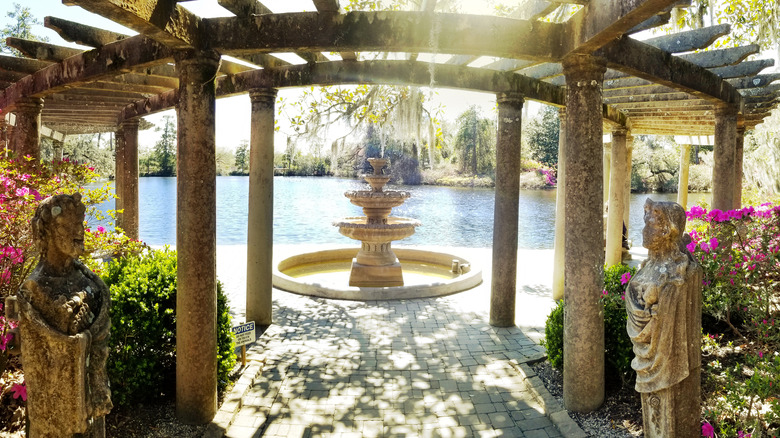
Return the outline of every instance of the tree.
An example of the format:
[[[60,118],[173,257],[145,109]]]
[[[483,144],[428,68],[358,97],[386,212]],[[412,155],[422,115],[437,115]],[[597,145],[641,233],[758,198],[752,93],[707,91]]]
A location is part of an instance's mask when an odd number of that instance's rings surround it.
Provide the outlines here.
[[[162,135],[159,141],[154,146],[153,156],[159,168],[158,176],[174,176],[176,168],[177,127],[173,116],[165,116],[163,119]],[[161,130],[160,128],[156,128],[157,132]]]
[[[18,50],[7,46],[6,41],[6,37],[13,37],[30,40],[39,41],[46,41],[49,39],[39,37],[33,34],[31,27],[43,24],[32,15],[29,8],[21,6],[19,3],[13,3],[13,10],[6,12],[7,17],[12,21],[4,27],[0,33],[0,53],[7,54],[12,54],[15,56],[23,56]]]
[[[558,161],[558,151],[560,127],[560,123],[558,112],[554,107],[545,105],[537,116],[531,120],[526,130],[528,138],[528,145],[532,159],[536,160],[549,167],[555,166]]]
[[[247,140],[242,140],[235,152],[235,174],[244,175],[248,174],[249,170],[249,160],[248,151],[249,145]]]
[[[455,148],[462,171],[470,171],[473,175],[488,173],[494,169],[495,165],[494,151],[495,147],[495,124],[491,119],[481,118],[476,106],[472,106],[457,118],[458,131],[455,138]]]
[[[678,28],[700,28],[705,26],[705,18],[709,16],[711,24],[727,23],[731,24],[731,33],[717,40],[712,47],[736,46],[750,44],[759,44],[763,50],[777,49],[780,42],[780,28],[777,24],[780,19],[780,1],[752,0],[692,0],[690,8],[676,8],[677,13],[672,26]]]

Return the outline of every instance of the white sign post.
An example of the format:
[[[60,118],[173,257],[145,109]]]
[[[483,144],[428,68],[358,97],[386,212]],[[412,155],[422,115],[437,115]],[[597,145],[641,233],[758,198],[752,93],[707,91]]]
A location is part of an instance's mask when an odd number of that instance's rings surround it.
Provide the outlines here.
[[[236,346],[241,346],[242,366],[246,366],[246,345],[256,341],[256,336],[255,325],[254,320],[231,328],[235,338]]]

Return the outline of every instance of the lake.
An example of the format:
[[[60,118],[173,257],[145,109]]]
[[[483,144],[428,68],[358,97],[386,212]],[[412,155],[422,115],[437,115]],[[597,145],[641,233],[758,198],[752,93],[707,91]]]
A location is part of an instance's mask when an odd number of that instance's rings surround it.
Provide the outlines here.
[[[422,245],[484,247],[492,247],[494,189],[444,187],[440,186],[390,186],[385,188],[410,191],[411,197],[403,206],[393,209],[393,215],[414,218],[423,222],[415,234],[399,243],[406,245]],[[274,242],[278,244],[320,244],[355,245],[355,241],[343,236],[331,224],[343,217],[363,215],[360,208],[350,203],[343,193],[348,190],[365,189],[368,185],[357,180],[323,177],[274,177]],[[140,239],[151,245],[175,244],[176,179],[147,177],[139,179]],[[518,247],[530,249],[549,249],[553,247],[556,190],[522,190],[520,194]],[[247,244],[248,177],[217,177],[217,245]],[[676,201],[676,194],[672,193],[631,194],[629,238],[637,245],[641,245],[641,237],[643,205],[647,197],[660,201]],[[691,193],[689,197],[689,206],[701,199],[709,199],[709,194]],[[113,208],[113,201],[101,209]]]

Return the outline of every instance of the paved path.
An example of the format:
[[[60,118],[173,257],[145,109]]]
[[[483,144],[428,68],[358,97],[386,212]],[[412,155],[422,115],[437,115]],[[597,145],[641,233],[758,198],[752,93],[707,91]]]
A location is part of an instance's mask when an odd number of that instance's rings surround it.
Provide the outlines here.
[[[544,350],[539,344],[546,315],[554,304],[550,297],[552,250],[521,251],[519,256],[517,328],[496,328],[488,325],[489,280],[469,291],[447,297],[385,302],[361,302],[318,299],[274,290],[274,323],[249,351],[250,362],[209,428],[208,436],[261,437],[520,437],[537,438],[584,435],[552,399],[527,364],[544,358]],[[230,294],[240,299],[241,276],[235,268],[242,265],[240,250],[222,248],[218,255],[218,268]],[[468,249],[470,260],[490,260],[489,249]],[[491,278],[488,265],[483,278]]]

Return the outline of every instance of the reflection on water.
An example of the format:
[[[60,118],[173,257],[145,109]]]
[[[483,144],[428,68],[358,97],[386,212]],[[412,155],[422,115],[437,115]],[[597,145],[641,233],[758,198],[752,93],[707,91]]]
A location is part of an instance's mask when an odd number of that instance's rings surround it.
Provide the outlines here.
[[[393,215],[413,218],[422,221],[415,234],[399,243],[406,245],[428,245],[482,247],[492,247],[493,202],[495,193],[492,189],[439,187],[435,186],[391,186],[390,189],[408,190],[413,195],[403,205],[393,210]],[[341,235],[331,223],[345,217],[362,215],[362,211],[343,196],[344,191],[365,188],[365,184],[357,180],[309,177],[274,177],[274,242],[280,244],[293,244],[297,243],[355,245],[355,241]],[[176,178],[140,178],[139,185],[140,219],[140,239],[152,245],[176,244]],[[217,177],[217,244],[222,245],[245,244],[247,231],[248,177]],[[519,248],[548,249],[553,247],[556,190],[520,191],[519,228]],[[650,197],[656,201],[676,201],[676,194],[631,194],[629,236],[636,245],[641,245],[642,213],[645,198]],[[689,194],[689,205],[693,205],[707,194]],[[197,205],[186,207],[198,209]],[[103,209],[114,207],[107,205]]]

